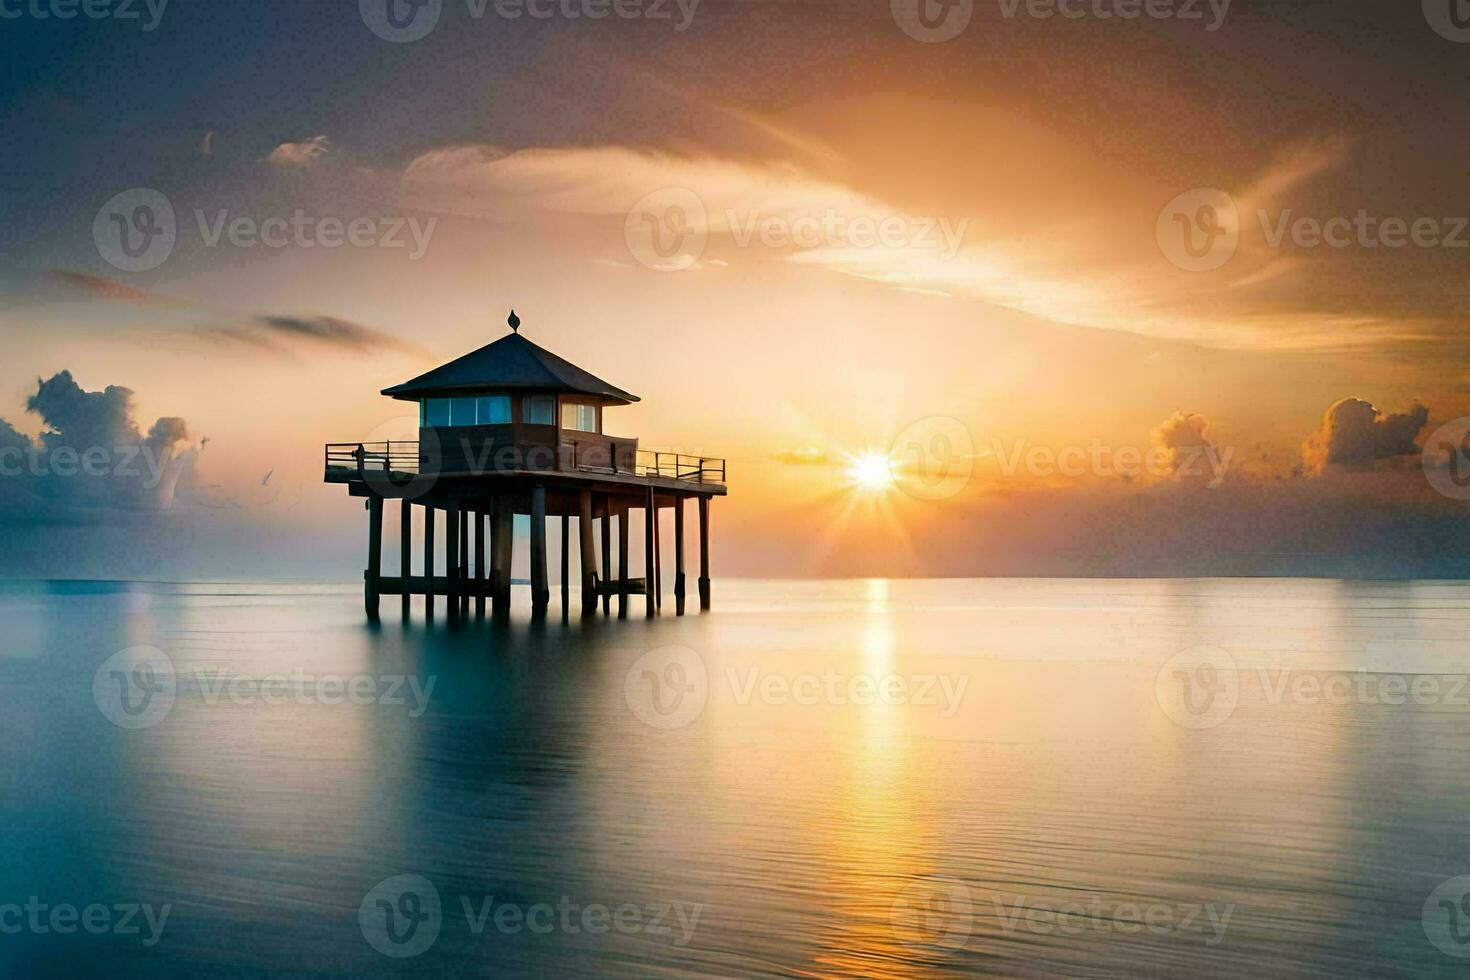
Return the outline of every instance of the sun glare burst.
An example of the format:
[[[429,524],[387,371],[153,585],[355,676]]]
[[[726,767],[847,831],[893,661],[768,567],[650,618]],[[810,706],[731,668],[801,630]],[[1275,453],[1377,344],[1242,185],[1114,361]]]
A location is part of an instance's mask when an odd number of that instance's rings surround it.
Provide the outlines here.
[[[866,450],[856,455],[848,455],[847,474],[852,484],[861,489],[871,491],[879,491],[887,489],[895,481],[890,460],[886,454],[873,450]]]

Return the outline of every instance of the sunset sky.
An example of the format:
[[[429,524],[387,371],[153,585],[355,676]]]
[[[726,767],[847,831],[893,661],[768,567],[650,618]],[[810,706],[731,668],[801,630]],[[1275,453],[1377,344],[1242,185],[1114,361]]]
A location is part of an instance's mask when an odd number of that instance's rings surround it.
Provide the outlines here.
[[[52,420],[52,444],[92,445],[151,438],[180,457],[165,491],[127,503],[81,499],[64,477],[0,477],[0,576],[354,578],[362,568],[362,505],[321,482],[322,444],[400,434],[405,408],[377,392],[502,336],[512,306],[527,337],[643,399],[608,413],[607,429],[657,447],[729,458],[731,495],[714,506],[716,575],[1223,574],[1466,575],[1466,498],[1437,490],[1418,451],[1440,427],[1470,415],[1466,293],[1470,203],[1470,47],[1438,32],[1420,4],[1229,3],[1221,20],[1098,17],[1112,5],[1073,5],[1083,16],[1040,18],[997,0],[949,9],[970,18],[952,39],[926,41],[912,2],[630,2],[639,17],[504,17],[463,0],[444,0],[434,28],[417,41],[387,41],[371,28],[373,2],[173,3],[151,20],[0,19],[0,332],[0,445],[32,445]],[[156,267],[133,271],[104,240],[108,202],[138,188],[163,196],[174,211],[177,243]],[[1162,466],[1132,474],[1011,465],[1031,448],[1157,451]],[[1220,202],[1235,251],[1201,272],[1171,236],[1202,201]],[[914,440],[938,435],[953,449],[951,482],[931,493],[901,461]],[[223,230],[236,221],[307,228],[269,242]],[[359,224],[362,241],[323,248],[321,219]],[[895,481],[858,479],[853,459],[892,458]],[[135,431],[119,424],[127,399],[84,399],[58,372],[86,392],[129,388]],[[1337,220],[1338,241],[1317,244],[1296,219]],[[1196,448],[1223,472],[1188,472]]]

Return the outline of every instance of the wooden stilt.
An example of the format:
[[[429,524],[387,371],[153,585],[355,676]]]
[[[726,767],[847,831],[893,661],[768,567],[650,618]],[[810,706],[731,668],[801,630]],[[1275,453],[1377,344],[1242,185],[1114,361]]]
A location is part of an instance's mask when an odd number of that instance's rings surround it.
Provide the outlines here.
[[[674,592],[677,616],[685,615],[686,595],[686,586],[684,550],[684,496],[676,494],[674,498],[675,558],[675,573]]]
[[[560,544],[561,552],[561,599],[564,617],[569,609],[570,587],[569,583],[570,527],[570,515],[562,514],[561,519],[561,540]]]
[[[580,493],[579,510],[579,527],[582,592],[582,611],[584,616],[588,616],[595,612],[596,598],[593,587],[596,564],[593,536],[593,517],[592,496],[590,491],[585,490]]]
[[[474,520],[475,550],[474,556],[475,576],[478,584],[483,584],[486,578],[486,551],[485,532],[486,516],[484,511],[480,509],[473,510]],[[475,600],[476,619],[481,621],[485,618],[486,610],[486,601],[483,589],[478,591]]]
[[[382,537],[383,501],[381,497],[375,495],[368,498],[369,524],[369,549],[368,564],[365,574],[365,605],[367,618],[374,623],[379,620]]]
[[[709,540],[709,509],[710,499],[706,496],[700,496],[698,500],[700,547],[700,577],[698,582],[701,611],[708,611],[711,607],[710,563]]]
[[[425,504],[424,538],[424,577],[430,584],[425,593],[425,610],[426,620],[432,621],[435,610],[435,596],[432,585],[435,573],[436,508],[431,504]]]
[[[656,614],[655,581],[656,554],[655,543],[656,511],[653,488],[649,487],[647,494],[645,508],[645,595],[646,617],[653,618]]]
[[[550,599],[548,576],[546,529],[546,486],[539,485],[532,488],[531,497],[530,558],[533,613],[544,616]]]
[[[601,508],[601,551],[602,583],[607,584],[612,582],[611,530],[612,510],[612,503],[611,498],[605,496],[602,501]],[[602,596],[602,609],[604,616],[610,615],[611,606],[611,595],[605,591]]]
[[[460,572],[460,514],[458,502],[450,502],[446,507],[446,525],[445,529],[446,549],[446,573],[448,581],[446,592],[446,602],[450,622],[457,622],[460,614],[460,605],[458,591],[458,579]]]
[[[463,617],[467,618],[469,613],[469,596],[468,589],[463,587],[468,583],[470,571],[470,533],[473,513],[471,509],[466,508],[461,511],[460,518],[460,539],[459,549],[460,565],[458,577],[460,585],[463,590],[459,598],[460,612]]]
[[[629,509],[625,506],[618,509],[618,539],[619,545],[618,574],[619,578],[618,613],[619,618],[626,618],[628,609],[628,599],[627,586],[630,546]]]
[[[497,617],[509,616],[511,606],[511,582],[514,534],[513,508],[509,498],[502,496],[495,501],[492,573],[495,583],[493,595],[493,610]]]
[[[653,512],[654,528],[654,585],[655,605],[657,609],[661,610],[662,600],[662,546],[661,523],[659,519],[657,501],[655,495]]]
[[[406,580],[412,576],[412,503],[405,498],[401,504],[400,531],[401,556],[400,561],[400,576]],[[411,595],[406,589],[401,597],[402,620],[409,621],[411,614]]]

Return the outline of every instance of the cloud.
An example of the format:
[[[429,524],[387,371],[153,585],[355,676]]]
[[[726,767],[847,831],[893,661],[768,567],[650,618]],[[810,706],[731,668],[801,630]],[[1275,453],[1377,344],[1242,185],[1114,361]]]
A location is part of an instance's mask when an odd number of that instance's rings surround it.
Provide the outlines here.
[[[384,349],[390,349],[421,357],[431,356],[422,347],[402,340],[384,332],[343,319],[327,316],[305,317],[274,315],[264,315],[255,318],[236,333],[237,337],[247,338],[252,335],[268,344],[271,338],[305,339],[341,349],[363,352]]]
[[[1334,403],[1325,413],[1321,426],[1303,446],[1303,466],[1307,473],[1322,474],[1331,464],[1350,468],[1361,468],[1383,460],[1420,453],[1416,438],[1428,421],[1428,408],[1417,402],[1405,413],[1384,414],[1367,401],[1349,397]]]
[[[40,416],[45,427],[35,442],[0,418],[0,493],[8,519],[65,519],[77,509],[169,510],[174,504],[176,484],[193,464],[197,451],[190,447],[187,423],[180,417],[159,418],[144,436],[133,419],[133,391],[113,385],[101,391],[85,391],[66,370],[47,380],[38,381],[36,393],[27,400],[26,410]]]
[[[1176,410],[1154,433],[1154,442],[1168,450],[1167,462],[1171,472],[1178,473],[1184,468],[1190,468],[1205,454],[1214,451],[1214,445],[1205,435],[1209,422],[1203,415]]]
[[[770,458],[774,461],[789,465],[823,465],[831,462],[831,456],[824,450],[814,447],[804,447],[795,449],[784,450],[771,454]]]
[[[330,139],[325,135],[318,135],[303,141],[282,143],[265,158],[267,162],[281,166],[294,167],[302,167],[310,165],[330,151]]]
[[[183,305],[179,301],[159,294],[146,291],[109,278],[62,269],[52,269],[49,274],[53,279],[67,285],[78,288],[98,298],[153,307],[169,308]]]

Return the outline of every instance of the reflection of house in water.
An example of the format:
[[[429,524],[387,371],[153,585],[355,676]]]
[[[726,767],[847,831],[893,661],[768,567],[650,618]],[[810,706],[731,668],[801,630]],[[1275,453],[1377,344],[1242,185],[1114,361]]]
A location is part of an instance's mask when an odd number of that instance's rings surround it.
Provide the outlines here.
[[[603,424],[607,410],[639,400],[520,336],[518,317],[511,313],[511,335],[386,391],[382,394],[419,404],[419,440],[327,445],[325,482],[346,484],[351,496],[366,498],[369,512],[369,562],[364,576],[368,617],[377,619],[380,595],[401,595],[406,617],[412,595],[423,595],[430,615],[437,595],[447,597],[451,619],[467,614],[471,598],[482,617],[488,596],[497,615],[509,612],[514,514],[529,515],[532,611],[543,614],[549,602],[546,519],[560,516],[562,523],[562,600],[568,600],[570,518],[578,518],[583,614],[592,614],[600,596],[606,614],[615,595],[621,616],[626,615],[628,594],[643,593],[648,617],[656,614],[661,598],[657,508],[674,508],[675,600],[680,615],[685,605],[684,502],[693,497],[699,506],[700,609],[709,609],[709,502],[726,493],[724,460],[639,449],[637,438],[608,435]],[[383,501],[399,499],[403,574],[395,578],[381,575]],[[629,575],[629,512],[644,510],[644,576]],[[412,506],[424,507],[423,574],[412,575]],[[436,516],[442,510],[447,568],[435,574]],[[613,574],[612,521],[617,520],[618,564]],[[600,520],[601,563],[596,552]]]

